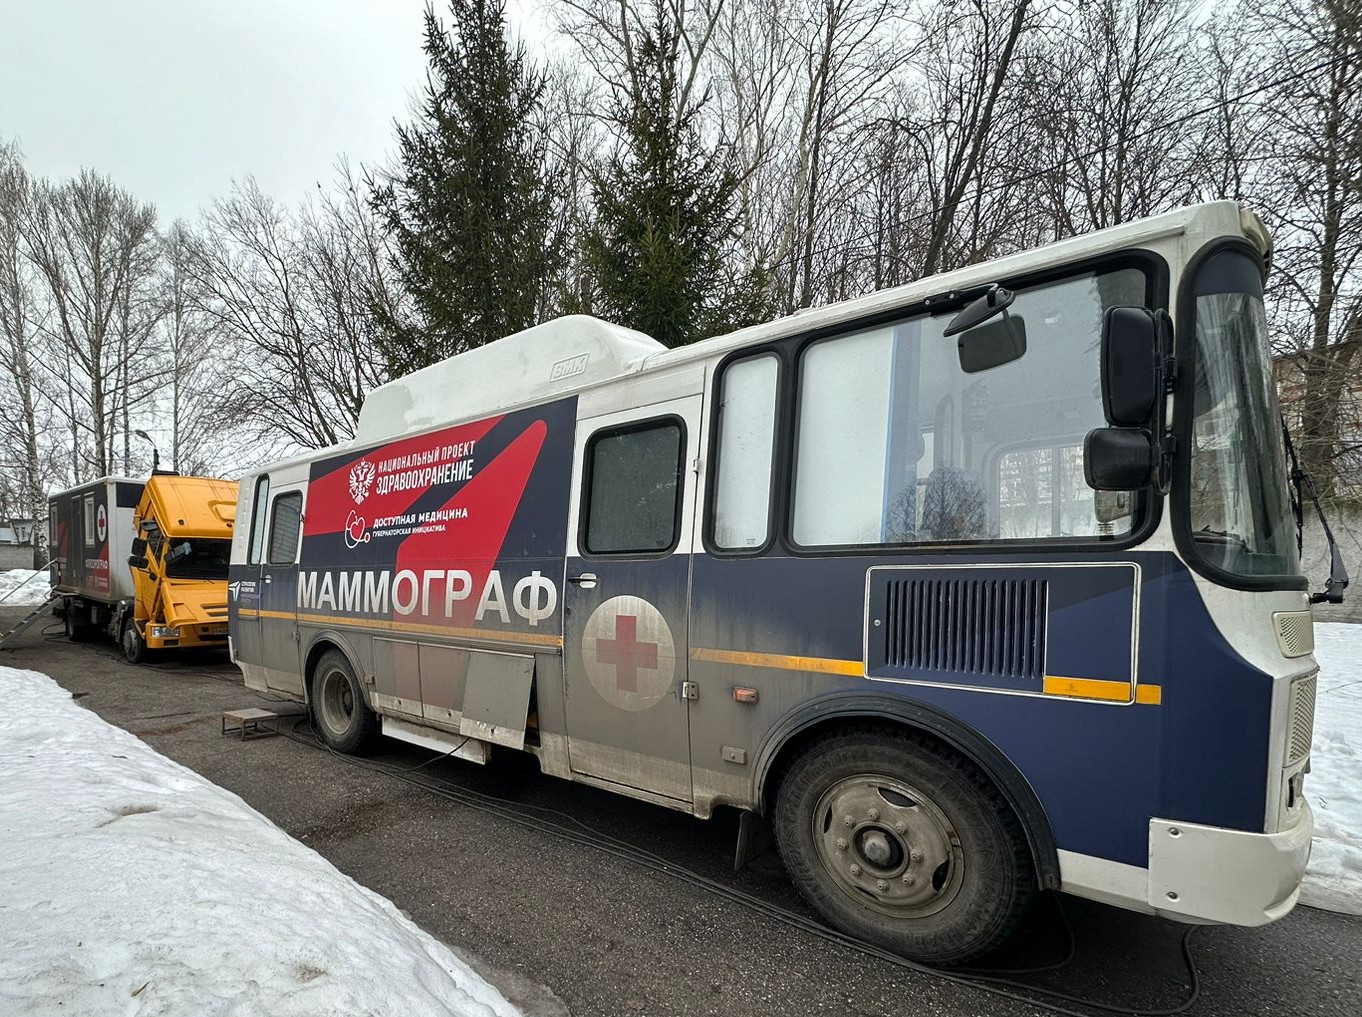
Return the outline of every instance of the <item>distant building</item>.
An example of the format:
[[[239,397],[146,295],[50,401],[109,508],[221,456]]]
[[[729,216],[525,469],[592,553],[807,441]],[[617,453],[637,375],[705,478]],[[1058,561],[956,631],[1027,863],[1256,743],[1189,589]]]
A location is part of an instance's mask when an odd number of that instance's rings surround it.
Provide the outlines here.
[[[30,518],[12,517],[14,518],[0,518],[0,570],[33,567],[33,550],[35,529],[41,526],[45,532],[46,521],[36,521]]]

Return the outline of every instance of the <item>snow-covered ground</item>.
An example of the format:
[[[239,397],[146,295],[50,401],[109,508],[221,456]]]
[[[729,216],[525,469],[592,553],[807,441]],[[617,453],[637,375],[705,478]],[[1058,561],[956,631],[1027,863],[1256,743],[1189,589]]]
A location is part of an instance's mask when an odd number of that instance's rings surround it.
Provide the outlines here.
[[[517,1011],[454,954],[403,916],[392,903],[357,884],[232,795],[76,704],[67,692],[43,674],[0,668],[0,851],[0,1015],[183,1015],[187,1017],[418,1015],[513,1017]]]
[[[1362,624],[1315,624],[1316,656],[1320,667],[1311,766],[1304,790],[1314,813],[1316,827],[1312,854],[1301,896],[1301,903],[1362,916]]]
[[[47,569],[39,570],[16,569],[0,572],[0,608],[36,605],[46,601],[50,588],[50,574]]]

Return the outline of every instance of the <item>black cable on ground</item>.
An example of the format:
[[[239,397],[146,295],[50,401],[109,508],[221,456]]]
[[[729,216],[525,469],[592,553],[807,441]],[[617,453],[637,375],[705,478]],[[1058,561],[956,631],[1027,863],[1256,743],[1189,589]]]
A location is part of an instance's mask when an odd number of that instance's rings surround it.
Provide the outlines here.
[[[1190,945],[1196,926],[1189,927],[1180,940],[1189,984],[1188,994],[1178,1005],[1162,1008],[1139,1008],[1091,1000],[1081,996],[1024,982],[1005,973],[950,971],[916,962],[832,929],[812,919],[701,874],[647,850],[591,828],[577,818],[555,809],[513,802],[447,782],[411,775],[411,771],[448,756],[449,752],[416,767],[398,768],[339,753],[316,737],[302,736],[297,728],[311,719],[302,717],[284,735],[313,749],[321,749],[349,764],[401,780],[426,791],[511,823],[594,849],[692,885],[787,926],[884,961],[895,966],[1068,1017],[1092,1017],[1092,1011],[1129,1017],[1174,1017],[1187,1011],[1198,1000],[1201,990],[1200,974]],[[1058,908],[1071,946],[1063,961],[1011,973],[1030,974],[1052,971],[1069,964],[1076,949],[1074,933],[1062,906]],[[523,814],[527,809],[559,816],[581,829],[581,833]]]

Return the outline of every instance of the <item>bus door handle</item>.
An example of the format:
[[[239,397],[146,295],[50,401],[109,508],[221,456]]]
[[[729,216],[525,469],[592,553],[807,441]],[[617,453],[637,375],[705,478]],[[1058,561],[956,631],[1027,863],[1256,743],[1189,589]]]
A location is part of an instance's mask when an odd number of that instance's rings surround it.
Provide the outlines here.
[[[578,575],[569,577],[568,581],[578,586],[583,589],[592,589],[596,587],[598,580],[597,575],[593,573],[585,573]]]
[[[272,576],[268,574],[263,576],[262,580],[264,584],[270,584],[272,581]]]

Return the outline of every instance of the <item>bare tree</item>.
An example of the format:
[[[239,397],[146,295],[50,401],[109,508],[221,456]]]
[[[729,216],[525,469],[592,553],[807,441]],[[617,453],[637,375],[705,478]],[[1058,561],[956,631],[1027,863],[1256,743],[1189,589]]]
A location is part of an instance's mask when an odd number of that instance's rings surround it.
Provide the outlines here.
[[[0,362],[15,398],[16,414],[3,414],[0,425],[6,451],[0,470],[17,475],[18,481],[12,484],[21,510],[37,519],[45,504],[42,464],[39,448],[38,404],[39,398],[35,376],[37,298],[30,265],[23,248],[23,222],[30,212],[32,187],[16,143],[0,144]],[[45,565],[48,557],[44,526],[40,523],[34,527],[34,567]]]
[[[158,318],[155,344],[160,357],[162,383],[156,410],[163,423],[162,432],[169,430],[169,468],[181,473],[198,474],[214,473],[222,464],[221,441],[234,422],[223,415],[216,393],[227,387],[231,366],[223,361],[214,324],[203,309],[191,267],[195,240],[186,224],[176,220],[160,238],[159,277],[157,283]]]
[[[31,212],[22,222],[26,251],[42,277],[50,307],[43,329],[61,351],[64,391],[61,402],[73,440],[73,469],[75,481],[112,472],[114,465],[114,435],[126,426],[126,411],[132,402],[131,363],[142,351],[147,330],[139,318],[143,289],[152,272],[155,212],[104,177],[85,169],[74,179],[62,184],[41,183],[34,187]]]
[[[1351,0],[1286,0],[1268,7],[1245,5],[1240,16],[1248,29],[1260,75],[1279,83],[1259,98],[1257,115],[1263,118],[1262,130],[1274,142],[1255,171],[1250,190],[1272,229],[1276,243],[1272,283],[1278,319],[1290,325],[1282,334],[1284,351],[1293,354],[1302,372],[1300,447],[1303,463],[1323,492],[1335,490],[1341,453],[1350,457],[1352,471],[1359,466],[1358,437],[1341,435],[1343,396],[1355,379],[1362,340],[1362,10]]]
[[[352,438],[365,393],[383,380],[382,360],[375,351],[375,303],[399,307],[402,300],[390,277],[384,242],[352,177],[343,169],[342,196],[308,204],[295,214],[277,203],[249,179],[209,207],[194,245],[189,272],[198,289],[202,307],[233,355],[233,382],[221,409],[247,430],[263,438],[303,448],[321,447]]]
[[[1208,125],[1182,117],[1203,90],[1198,62],[1186,57],[1196,49],[1191,24],[1192,0],[1095,0],[1081,8],[1082,16],[1051,27],[1022,56],[1019,67],[1029,86],[1021,90],[1028,128],[1044,146],[1038,154],[1041,168],[1048,168],[1041,193],[1060,236],[1104,228],[1186,203],[1193,198],[1207,153],[1197,143]]]

